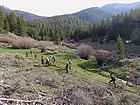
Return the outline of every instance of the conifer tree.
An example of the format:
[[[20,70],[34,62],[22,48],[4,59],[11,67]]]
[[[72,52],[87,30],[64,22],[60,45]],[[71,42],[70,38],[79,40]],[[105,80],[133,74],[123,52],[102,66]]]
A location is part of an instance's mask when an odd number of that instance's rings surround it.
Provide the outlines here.
[[[20,17],[18,17],[17,22],[17,27],[18,31],[21,36],[26,36],[27,34],[27,28],[24,18]]]
[[[117,43],[117,49],[116,54],[117,52],[118,59],[120,59],[120,60],[124,58],[124,46],[122,38],[121,39],[120,34],[117,39],[116,45]]]
[[[13,12],[12,11],[9,15],[8,19],[9,18],[10,31],[16,33],[17,31],[17,17],[15,13]]]
[[[1,8],[0,9],[0,28],[4,28],[4,21],[5,19],[4,14]]]
[[[10,29],[9,23],[6,17],[5,19],[4,24],[4,28],[6,32],[7,33],[8,33]]]
[[[46,28],[45,31],[45,40],[48,41],[49,41],[49,38],[48,33]]]
[[[56,45],[60,44],[61,40],[60,37],[60,33],[58,31],[56,34],[55,44],[58,44]]]

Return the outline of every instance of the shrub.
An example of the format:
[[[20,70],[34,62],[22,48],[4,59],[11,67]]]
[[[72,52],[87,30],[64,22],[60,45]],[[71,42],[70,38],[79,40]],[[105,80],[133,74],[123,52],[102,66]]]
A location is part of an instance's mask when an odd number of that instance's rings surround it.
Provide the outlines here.
[[[116,97],[110,96],[106,99],[105,104],[106,105],[118,105],[117,102],[117,101]]]
[[[128,93],[126,94],[121,94],[122,97],[121,98],[119,102],[120,104],[127,105],[140,105],[138,103],[140,102],[139,99],[140,101],[140,96],[136,94],[132,93]]]
[[[75,44],[64,42],[62,42],[62,46],[65,46],[72,49],[77,49],[77,45]]]
[[[110,54],[108,51],[102,50],[96,50],[94,54],[97,62],[97,64],[101,66],[103,64],[101,63],[105,63],[104,62]]]
[[[12,47],[14,48],[23,49],[28,49],[32,48],[34,44],[32,40],[31,39],[31,38],[24,37],[20,37],[12,43]]]
[[[84,44],[80,44],[82,45],[78,46],[77,51],[78,55],[83,59],[87,59],[85,60],[89,59],[89,56],[92,55],[93,51],[92,47],[88,45]]]
[[[16,40],[10,37],[6,36],[1,38],[0,37],[0,42],[2,42],[11,44]]]
[[[45,41],[41,41],[39,42],[38,43],[38,48],[42,51],[40,52],[45,52],[47,49],[47,43]]]

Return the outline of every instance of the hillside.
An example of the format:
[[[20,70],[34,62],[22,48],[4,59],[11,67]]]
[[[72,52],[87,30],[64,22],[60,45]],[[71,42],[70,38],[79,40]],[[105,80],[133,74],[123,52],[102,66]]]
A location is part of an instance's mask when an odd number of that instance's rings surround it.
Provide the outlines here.
[[[115,15],[123,13],[128,12],[132,9],[136,8],[140,8],[140,2],[135,2],[137,3],[124,4],[118,3],[112,4],[108,4],[103,6],[99,8],[100,7],[94,7],[85,9],[80,11],[76,13],[70,14],[77,17],[82,20],[90,22],[98,23],[101,22],[102,19],[111,18],[112,18],[113,15]],[[39,16],[28,12],[17,10],[13,10],[17,15],[18,16],[23,16],[27,21],[32,20],[44,18],[44,16]],[[9,13],[11,11],[10,9],[3,6],[0,6],[3,10],[5,14]]]
[[[15,12],[17,16],[21,16],[22,17],[23,16],[26,21],[35,20],[39,19],[44,18],[43,16],[39,16],[28,12],[17,10],[12,10],[6,7],[2,6],[0,6],[2,9],[5,15],[11,12],[12,11],[14,11]]]
[[[108,12],[106,12],[98,7],[92,7],[94,8],[89,8],[73,14],[71,14],[77,17],[82,20],[95,23],[100,23],[102,19],[105,19],[110,18],[114,15]]]
[[[27,12],[16,10],[13,11],[18,15],[16,16],[23,16],[25,20],[29,21],[32,20],[36,20],[44,18],[47,18],[44,16],[40,16]]]
[[[56,104],[60,105],[64,104],[85,105],[127,105],[131,102],[132,104],[139,104],[140,100],[139,93],[140,95],[139,87],[135,86],[130,86],[132,85],[125,86],[125,81],[124,83],[119,80],[116,81],[116,89],[113,84],[107,84],[110,80],[109,74],[106,71],[113,73],[117,78],[123,79],[126,72],[130,77],[130,83],[136,84],[134,81],[134,74],[139,72],[139,69],[135,69],[139,67],[140,60],[139,58],[131,59],[127,59],[126,65],[119,66],[119,65],[114,66],[110,64],[105,69],[101,70],[100,69],[94,57],[93,56],[88,60],[81,59],[77,54],[76,51],[60,45],[55,45],[51,42],[46,41],[47,52],[41,52],[39,48],[39,43],[37,40],[34,47],[30,49],[15,49],[11,46],[6,43],[3,43],[4,39],[0,43],[0,61],[1,59],[0,66],[0,103],[10,105],[15,105],[15,103],[20,103],[24,105],[31,105],[36,103],[43,105],[51,105]],[[66,61],[70,59],[72,62],[72,67],[67,74],[66,72]],[[50,59],[50,65],[47,65],[44,60],[44,64],[41,64],[41,59],[42,55],[46,61],[46,57]],[[57,63],[53,63],[52,56],[55,56]],[[7,35],[3,36],[5,40]],[[28,56],[26,55],[26,51],[28,52]],[[10,38],[14,35],[9,35]],[[35,58],[35,54],[38,56]],[[127,100],[126,97],[130,97]],[[138,79],[138,84],[140,83]],[[90,41],[85,41],[88,42]]]
[[[136,8],[140,8],[140,2],[135,2],[137,3],[123,4],[119,3],[109,4],[106,5],[101,7],[101,9],[109,13],[111,13],[115,15],[123,13],[127,13],[128,12],[132,9]]]

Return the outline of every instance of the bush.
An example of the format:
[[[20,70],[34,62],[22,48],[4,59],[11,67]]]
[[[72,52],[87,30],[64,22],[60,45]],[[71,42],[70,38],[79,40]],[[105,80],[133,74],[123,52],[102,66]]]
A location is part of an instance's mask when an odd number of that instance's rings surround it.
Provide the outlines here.
[[[23,49],[28,49],[32,48],[34,44],[32,40],[31,39],[31,38],[24,37],[20,37],[12,43],[12,47],[14,48]]]
[[[105,104],[106,105],[118,105],[117,102],[117,101],[116,97],[110,96],[106,99]]]
[[[77,49],[77,45],[75,44],[64,42],[62,42],[62,46],[65,46],[72,49]]]
[[[125,105],[139,105],[140,100],[140,96],[132,93],[128,93],[126,94],[121,94],[122,97],[121,98],[119,102],[120,104]]]
[[[78,55],[83,59],[87,59],[85,60],[89,59],[89,56],[92,55],[93,51],[92,47],[88,45],[84,44],[80,44],[82,45],[78,46],[77,51]]]
[[[39,42],[38,43],[38,48],[42,51],[40,52],[45,52],[47,49],[47,43],[45,41],[41,41]]]
[[[11,44],[16,40],[12,38],[7,36],[3,36],[5,37],[0,38],[0,42],[2,42]]]
[[[102,50],[96,50],[94,54],[97,62],[97,64],[101,66],[103,64],[101,63],[105,63],[104,62],[110,54],[108,51]]]

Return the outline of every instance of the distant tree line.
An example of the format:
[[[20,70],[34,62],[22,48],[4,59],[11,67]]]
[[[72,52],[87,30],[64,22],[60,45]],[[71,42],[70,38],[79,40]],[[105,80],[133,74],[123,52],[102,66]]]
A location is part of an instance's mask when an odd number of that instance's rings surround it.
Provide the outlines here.
[[[138,24],[139,19],[140,15],[140,10],[138,7],[137,9],[133,9],[128,13],[124,13],[116,15],[118,16],[113,16],[112,19],[103,19],[99,24],[95,23],[91,23],[86,21],[81,20],[78,18],[72,15],[67,15],[59,16],[44,18],[38,20],[34,20],[26,22],[23,17],[19,17],[13,12],[10,13],[5,16],[0,8],[0,31],[2,32],[3,30],[7,32],[9,32],[9,31],[21,36],[29,36],[37,40],[46,40],[55,41],[56,44],[59,44],[62,40],[66,39],[68,40],[73,39],[76,41],[87,38],[92,38],[92,41],[97,41],[101,43],[108,42],[111,40],[116,40],[119,34],[122,38],[123,39],[128,40],[132,39],[134,43],[140,44],[140,34]]]
[[[9,31],[21,36],[27,36],[27,30],[28,32],[27,25],[27,24],[23,17],[21,17],[15,16],[17,15],[13,12],[12,12],[8,14],[7,13],[5,17],[4,14],[1,8],[0,9],[0,28],[1,32],[0,30],[1,34],[3,30],[4,33],[8,33]]]
[[[105,42],[103,41],[109,42],[111,40],[116,40],[119,34],[123,39],[128,40],[132,40],[134,43],[139,44],[140,44],[140,31],[138,31],[140,28],[140,8],[135,8],[137,9],[132,9],[129,13],[121,14],[116,15],[118,16],[114,16],[113,15],[112,20],[108,19],[106,20],[102,20],[101,24],[97,25],[96,24],[92,30],[92,40],[95,41],[99,41],[101,43]]]
[[[71,15],[66,15],[64,16],[59,16],[48,18],[44,18],[39,20],[35,20],[28,22],[28,35],[35,38],[35,39],[40,40],[49,40],[58,42],[65,39],[75,39],[73,40],[83,39],[89,37],[91,37],[89,31],[91,28],[91,24],[87,22],[81,20]]]

